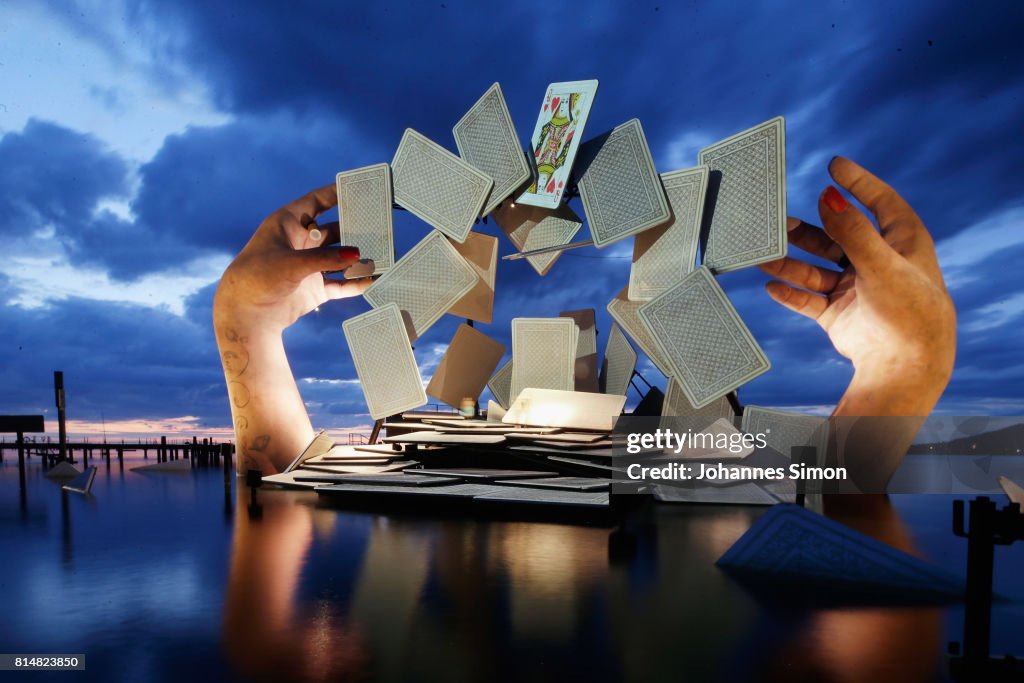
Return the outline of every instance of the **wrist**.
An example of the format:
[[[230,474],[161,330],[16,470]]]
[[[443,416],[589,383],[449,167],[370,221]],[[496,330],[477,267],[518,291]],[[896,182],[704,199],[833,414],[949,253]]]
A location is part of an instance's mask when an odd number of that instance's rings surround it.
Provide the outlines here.
[[[906,358],[884,359],[876,357],[871,362],[856,364],[854,375],[836,410],[835,415],[880,416],[892,415],[907,416],[927,416],[934,407],[949,381],[952,370],[952,362],[939,362],[937,358],[927,362],[921,362]]]

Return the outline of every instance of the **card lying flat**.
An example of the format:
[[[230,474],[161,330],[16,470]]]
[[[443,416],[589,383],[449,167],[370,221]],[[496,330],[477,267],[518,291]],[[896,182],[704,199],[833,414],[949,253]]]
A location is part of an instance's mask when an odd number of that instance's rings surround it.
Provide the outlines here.
[[[524,155],[501,88],[499,83],[494,83],[453,128],[453,132],[460,156],[495,181],[494,185],[481,213],[488,214],[500,203],[530,179],[531,171]]]
[[[621,414],[626,396],[534,388],[525,388],[515,400],[502,421],[508,423],[583,430],[609,431],[613,428],[615,419]],[[552,435],[551,440],[560,440],[564,435]]]
[[[605,491],[563,491],[551,489],[543,489],[514,486],[501,486],[499,491],[477,496],[473,500],[507,503],[513,503],[517,502],[595,508],[606,508],[609,504],[609,493]]]
[[[604,387],[604,393],[622,395],[626,395],[634,372],[638,356],[617,324],[613,324],[605,349],[604,362],[604,379],[602,383]]]
[[[578,187],[595,246],[599,249],[632,235],[666,222],[671,216],[668,201],[656,170],[639,119],[632,119],[600,137],[588,142],[581,148]]]
[[[391,303],[346,320],[343,324],[344,332],[371,417],[376,420],[424,405],[427,401],[418,367],[415,361],[401,313],[397,305]]]
[[[500,434],[481,433],[467,434],[450,434],[432,431],[422,431],[405,434],[385,437],[383,440],[387,443],[447,444],[497,444],[505,441],[505,436]]]
[[[484,494],[500,492],[505,488],[491,484],[467,483],[438,486],[417,487],[413,486],[404,487],[398,486],[370,485],[349,483],[321,486],[317,487],[317,493],[322,496],[330,497],[361,496],[371,495],[376,499],[385,496],[445,498],[472,499]]]
[[[513,366],[510,395],[513,401],[524,388],[558,389],[568,391],[574,390],[574,374],[578,329],[574,321],[568,318],[514,318],[512,322],[512,348]]]
[[[449,468],[447,469],[424,469],[416,470],[417,474],[456,477],[467,479],[475,479],[488,480],[503,479],[507,480],[549,477],[557,476],[556,472],[499,469],[477,468]]]
[[[673,378],[669,378],[662,407],[662,417],[680,417],[695,420],[695,427],[710,424],[716,420],[722,418],[732,419],[736,415],[726,394],[699,409],[693,407],[687,399],[679,383]]]
[[[512,484],[523,487],[563,490],[590,491],[607,491],[610,486],[610,480],[598,478],[561,476],[553,476],[545,478],[536,478],[512,480],[497,480],[497,484]]]
[[[416,338],[420,336],[478,283],[477,272],[460,255],[443,235],[432,230],[429,235],[416,245],[364,292],[364,298],[376,308],[394,302],[403,313],[408,315],[408,321]]]
[[[498,254],[498,238],[471,232],[464,243],[456,243],[452,245],[477,274],[478,280],[473,288],[450,308],[449,313],[458,317],[470,319],[489,324],[492,323]]]
[[[828,444],[828,421],[827,417],[792,413],[747,404],[744,408],[742,420],[742,430],[749,434],[764,434],[768,446],[788,458],[793,447],[815,447],[818,460],[814,465],[824,462]]]
[[[529,188],[517,198],[516,202],[550,209],[557,208],[569,181],[571,172],[598,86],[597,80],[553,83],[548,87],[531,139],[531,144],[536,178]]]
[[[530,441],[543,441],[551,443],[585,443],[589,444],[605,440],[608,436],[608,432],[590,433],[575,432],[543,434],[529,430],[524,430],[506,434],[507,438],[515,440]]]
[[[671,370],[670,374],[678,381],[687,399],[694,408],[700,408],[769,370],[769,361],[708,269],[701,267],[685,277],[680,283],[638,309],[639,316]]]
[[[485,386],[506,351],[503,345],[474,328],[464,324],[459,327],[434,373],[426,389],[427,394],[449,405],[458,408],[463,398],[478,399]]]
[[[718,274],[781,258],[787,253],[785,126],[783,117],[778,117],[700,150],[699,163],[709,167],[712,179],[710,195],[715,200],[705,221],[708,226],[707,242],[702,263]]]
[[[609,302],[606,308],[611,316],[621,328],[637,345],[651,361],[664,375],[671,376],[672,372],[668,364],[663,358],[652,336],[640,319],[638,313],[639,307],[646,302],[630,301],[627,296],[627,288],[623,288],[616,297]]]
[[[493,212],[492,216],[499,226],[521,253],[525,252],[570,244],[573,238],[582,226],[582,221],[573,210],[564,204],[553,210],[506,202]],[[525,257],[539,275],[546,275],[561,255],[561,250]]]
[[[963,596],[964,584],[962,579],[870,537],[801,507],[779,504],[760,516],[750,529],[717,561],[718,566],[731,572],[750,575],[764,580],[824,584],[834,591],[853,590],[862,595],[876,593],[909,597],[955,598]]]
[[[669,222],[637,234],[634,239],[633,261],[631,267],[628,294],[630,301],[648,301],[675,285],[687,274],[695,270],[708,178],[708,169],[705,165],[693,168],[667,173],[660,176],[672,214]]]
[[[391,166],[393,175],[395,201],[415,215],[458,242],[464,242],[494,185],[492,179],[452,153],[412,129],[406,129]]]
[[[511,358],[498,369],[488,382],[487,385],[498,404],[505,411],[511,403],[510,397],[512,373],[513,368]],[[488,413],[490,417],[490,410]]]
[[[458,483],[458,478],[448,477],[428,476],[416,473],[406,472],[396,473],[364,474],[347,474],[336,480],[338,484],[348,482],[369,485],[408,486],[434,486]]]
[[[336,174],[340,236],[341,244],[359,247],[361,259],[372,260],[374,268],[371,274],[382,274],[394,264],[394,254],[392,212],[392,183],[390,167],[385,163],[374,165]]]
[[[575,361],[575,390],[594,393],[599,391],[596,331],[596,318],[594,309],[583,309],[571,311],[564,311],[559,314],[560,317],[567,317],[574,320],[579,330]]]

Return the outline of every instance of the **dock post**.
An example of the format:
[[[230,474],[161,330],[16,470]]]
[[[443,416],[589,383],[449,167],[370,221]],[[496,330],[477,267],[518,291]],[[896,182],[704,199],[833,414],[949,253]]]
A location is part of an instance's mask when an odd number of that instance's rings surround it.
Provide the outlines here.
[[[167,458],[166,450],[167,438],[166,436],[160,436],[160,446],[158,452],[158,462],[166,462]]]
[[[230,443],[224,443],[220,445],[220,454],[223,460],[223,467],[224,479],[226,483],[230,482],[232,458],[231,456],[232,446]]]
[[[66,403],[65,398],[63,371],[54,371],[55,400],[58,413],[58,422],[60,453],[60,460],[68,459],[73,462],[67,449],[66,419],[65,408]]]

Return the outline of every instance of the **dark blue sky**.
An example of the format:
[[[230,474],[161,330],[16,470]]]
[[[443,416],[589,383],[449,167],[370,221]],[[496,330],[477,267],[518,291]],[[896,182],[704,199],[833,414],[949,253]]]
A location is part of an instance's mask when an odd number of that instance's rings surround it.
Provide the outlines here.
[[[960,318],[957,370],[939,409],[952,413],[1019,414],[1024,410],[1024,369],[1019,330],[1024,312],[1024,200],[1020,159],[1024,156],[1024,52],[1019,34],[1024,14],[1019,2],[981,9],[951,2],[770,3],[741,9],[727,3],[473,3],[446,0],[442,3],[213,3],[51,4],[48,9],[16,10],[0,26],[0,72],[11,87],[0,100],[0,236],[7,252],[0,270],[0,413],[52,413],[51,370],[66,371],[70,416],[84,421],[196,417],[196,427],[229,425],[229,410],[211,329],[211,299],[219,272],[270,210],[347,169],[391,159],[404,127],[412,127],[455,151],[450,128],[492,82],[500,81],[522,140],[529,136],[545,86],[552,81],[598,78],[600,87],[585,138],[638,116],[660,172],[695,165],[698,148],[781,113],[787,120],[789,214],[814,220],[817,195],[829,181],[824,166],[834,153],[851,157],[889,181],[911,202],[934,235]],[[774,368],[740,392],[744,403],[821,409],[836,402],[851,373],[817,326],[773,304],[762,291],[765,275],[748,269],[720,279],[770,358]],[[601,350],[611,323],[603,307],[628,281],[630,241],[605,249],[567,253],[543,279],[523,261],[500,264],[495,324],[480,328],[508,345],[511,317],[557,315],[561,309],[597,308]],[[341,320],[368,307],[359,300],[331,303],[289,331],[285,341],[316,426],[336,427],[367,424],[362,397],[349,381],[356,377],[340,329]],[[428,377],[459,321],[448,316],[416,344],[417,359]],[[400,211],[395,218],[399,255],[427,233],[427,225]],[[514,248],[493,224],[481,228],[500,237],[502,255]],[[646,377],[663,381],[646,360],[640,362]]]

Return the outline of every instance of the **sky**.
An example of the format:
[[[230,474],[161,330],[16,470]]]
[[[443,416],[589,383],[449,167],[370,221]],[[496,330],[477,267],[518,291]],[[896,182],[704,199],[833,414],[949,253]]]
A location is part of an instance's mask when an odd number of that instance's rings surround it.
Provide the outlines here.
[[[220,275],[266,214],[345,170],[389,160],[407,126],[456,151],[450,128],[493,82],[500,81],[521,140],[527,141],[548,82],[597,78],[601,83],[584,138],[595,136],[633,117],[641,119],[658,171],[695,166],[699,148],[780,114],[786,118],[788,213],[816,222],[816,198],[829,181],[825,164],[836,153],[852,158],[888,181],[913,205],[933,235],[959,318],[957,365],[938,410],[950,414],[1024,415],[1024,365],[1020,329],[1024,312],[1024,196],[1022,182],[1024,99],[1024,6],[943,2],[751,3],[740,12],[729,3],[559,3],[514,2],[215,3],[181,0],[172,4],[141,1],[0,3],[0,343],[0,414],[44,414],[54,431],[52,370],[64,370],[72,432],[229,434],[230,413],[211,323],[212,298]],[[750,268],[719,279],[771,361],[772,370],[740,389],[742,402],[826,413],[839,398],[853,371],[815,324],[772,303],[762,289],[767,276]],[[567,252],[542,279],[523,261],[500,263],[494,323],[478,327],[510,348],[510,319],[520,316],[556,316],[561,310],[595,308],[602,350],[612,323],[604,306],[628,282],[631,240],[610,247]],[[365,430],[370,422],[341,330],[342,320],[369,309],[362,298],[329,303],[285,332],[286,348],[315,427]],[[417,360],[427,380],[460,321],[448,315],[415,344]],[[396,248],[399,256],[426,235],[430,226],[403,212],[395,212]],[[665,380],[641,354],[638,370],[656,385]],[[491,222],[478,229],[499,236],[501,255],[515,248]]]

